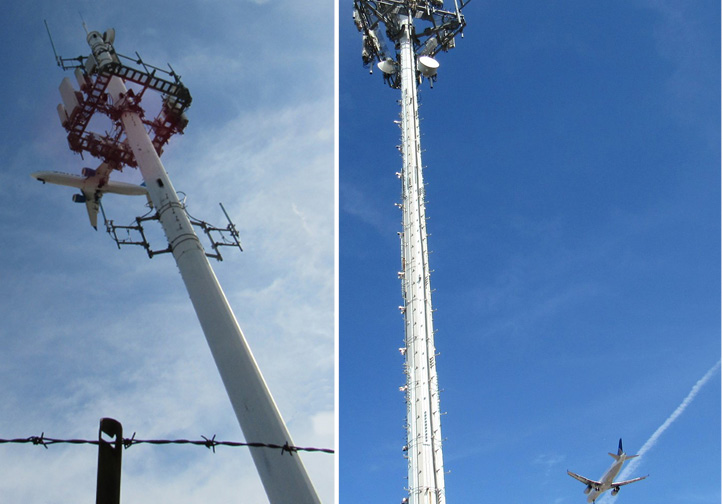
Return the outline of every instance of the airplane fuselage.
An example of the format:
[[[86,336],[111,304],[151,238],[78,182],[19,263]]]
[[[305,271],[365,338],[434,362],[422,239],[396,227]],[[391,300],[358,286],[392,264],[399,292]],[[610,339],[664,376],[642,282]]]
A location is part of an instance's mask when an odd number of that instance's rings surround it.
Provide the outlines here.
[[[598,487],[591,487],[588,497],[587,502],[592,503],[601,495],[612,488],[613,488],[612,484],[623,466],[625,459],[616,460],[604,474],[600,480],[601,485]]]

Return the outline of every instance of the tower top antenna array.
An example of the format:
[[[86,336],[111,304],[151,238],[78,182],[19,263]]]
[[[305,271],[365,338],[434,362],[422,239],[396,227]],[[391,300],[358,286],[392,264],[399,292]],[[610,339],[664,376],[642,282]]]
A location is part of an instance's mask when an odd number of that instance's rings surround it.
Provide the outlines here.
[[[372,73],[374,64],[382,71],[385,81],[393,88],[401,88],[400,64],[400,42],[404,32],[403,25],[406,19],[410,20],[411,31],[410,40],[417,61],[416,70],[418,82],[427,77],[432,83],[436,78],[438,64],[434,58],[440,51],[447,51],[455,47],[455,36],[463,37],[463,30],[466,23],[461,11],[469,2],[454,0],[454,10],[444,10],[443,0],[354,0],[353,16],[356,27],[362,34],[362,58],[364,66]]]
[[[91,54],[68,59],[55,54],[57,64],[64,70],[73,70],[80,92],[74,90],[69,78],[64,79],[60,89],[64,104],[58,105],[58,113],[62,124],[68,133],[68,142],[71,150],[80,154],[86,152],[109,163],[113,169],[122,170],[123,166],[137,167],[137,163],[126,143],[117,141],[122,135],[122,129],[115,117],[115,108],[107,101],[107,88],[113,76],[141,87],[139,92],[129,91],[141,111],[140,102],[146,91],[150,89],[161,94],[163,98],[161,110],[154,120],[143,120],[153,136],[152,141],[155,149],[160,157],[165,145],[175,133],[182,133],[188,123],[185,113],[192,101],[191,93],[183,84],[180,77],[169,65],[168,70],[145,63],[137,52],[134,58],[117,53],[113,45],[115,38],[115,30],[111,28],[102,34],[97,31],[87,33],[87,42],[91,49]],[[97,112],[114,120],[114,131],[98,134],[87,130],[90,121]]]

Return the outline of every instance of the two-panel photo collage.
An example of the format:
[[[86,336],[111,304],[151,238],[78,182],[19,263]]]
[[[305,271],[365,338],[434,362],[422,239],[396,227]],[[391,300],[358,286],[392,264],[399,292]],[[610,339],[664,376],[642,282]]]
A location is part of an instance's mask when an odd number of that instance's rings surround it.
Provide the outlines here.
[[[605,2],[488,0],[205,0],[105,2],[32,0],[5,6],[0,179],[0,503],[197,504],[431,504],[529,502],[553,504],[719,504],[721,495],[721,3],[642,0]]]

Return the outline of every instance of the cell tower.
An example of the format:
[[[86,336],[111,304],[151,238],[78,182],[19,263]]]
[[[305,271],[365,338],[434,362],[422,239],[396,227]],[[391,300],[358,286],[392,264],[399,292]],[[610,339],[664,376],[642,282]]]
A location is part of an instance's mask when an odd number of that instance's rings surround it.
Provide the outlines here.
[[[181,133],[188,121],[184,113],[191,103],[191,95],[172,68],[165,70],[144,63],[140,57],[130,58],[117,54],[113,46],[115,32],[111,29],[102,34],[96,31],[88,32],[87,39],[92,54],[75,58],[55,58],[64,70],[73,69],[80,88],[76,91],[67,76],[59,88],[64,102],[57,107],[61,121],[67,132],[70,149],[78,153],[86,152],[102,160],[98,170],[84,168],[82,176],[49,172],[32,175],[39,180],[77,187],[82,191],[73,200],[86,203],[93,225],[103,192],[130,194],[126,184],[109,180],[111,175],[125,166],[138,167],[143,177],[149,201],[155,212],[151,217],[137,218],[137,226],[116,226],[106,221],[108,230],[119,245],[143,245],[151,257],[158,253],[171,253],[175,259],[238,420],[247,441],[291,447],[293,442],[235,317],[206,256],[219,258],[218,247],[222,245],[240,246],[235,228],[230,222],[227,229],[216,228],[190,218],[178,196],[160,159],[163,147],[174,133]],[[252,448],[251,453],[270,503],[318,503],[319,499],[298,454],[286,449],[282,451]],[[143,222],[159,220],[168,241],[168,248],[152,252],[143,232]],[[160,114],[153,120],[146,120],[142,100],[148,90],[160,93],[163,99]],[[231,235],[231,240],[211,241],[215,254],[207,254],[194,230],[194,225],[202,227],[209,236],[212,230]],[[99,134],[88,130],[95,114],[104,115],[112,122],[111,130]],[[142,240],[118,240],[116,232],[118,228],[139,232]]]
[[[405,347],[400,349],[405,358],[406,384],[400,389],[405,391],[407,411],[407,443],[405,447],[408,460],[408,497],[402,501],[414,504],[445,504],[445,493],[438,383],[436,368],[426,224],[424,184],[422,174],[417,87],[425,78],[432,84],[436,78],[439,65],[434,56],[455,46],[455,35],[461,34],[466,22],[460,11],[467,3],[455,3],[454,11],[443,10],[443,0],[355,0],[353,16],[356,26],[363,35],[362,57],[364,65],[373,70],[373,62],[381,70],[385,82],[393,88],[401,90],[401,111],[400,120],[403,167],[398,175],[402,183],[402,229],[400,233],[402,254],[402,269],[399,274],[402,284],[403,304],[400,308],[405,320]]]

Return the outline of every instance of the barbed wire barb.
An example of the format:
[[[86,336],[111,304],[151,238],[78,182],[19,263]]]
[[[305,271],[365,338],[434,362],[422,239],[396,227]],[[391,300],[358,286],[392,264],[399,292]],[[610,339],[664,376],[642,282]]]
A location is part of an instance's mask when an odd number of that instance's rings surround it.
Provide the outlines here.
[[[216,442],[215,440],[215,436],[214,434],[210,440],[204,436],[201,436],[206,442],[205,446],[210,449],[215,453]]]

